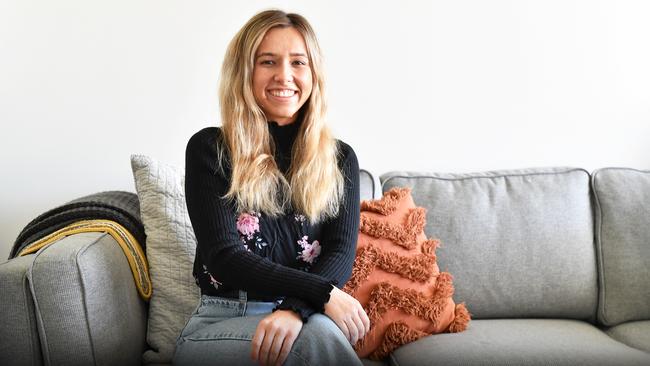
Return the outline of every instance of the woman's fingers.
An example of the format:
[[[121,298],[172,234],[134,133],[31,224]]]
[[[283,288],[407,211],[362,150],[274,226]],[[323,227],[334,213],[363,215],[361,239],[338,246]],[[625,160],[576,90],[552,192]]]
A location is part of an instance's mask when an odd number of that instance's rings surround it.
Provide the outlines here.
[[[366,329],[364,324],[363,323],[361,318],[358,313],[352,317],[356,327],[358,336],[357,340],[362,338],[364,337],[366,333]],[[356,340],[355,342],[352,344],[356,344]]]
[[[264,338],[265,334],[265,330],[262,324],[258,324],[257,328],[252,340],[252,346],[251,357],[254,361],[258,361],[260,357],[260,349],[262,345]]]
[[[370,328],[371,326],[369,318],[367,314],[363,308],[361,308],[359,312],[359,315],[364,326],[365,330],[365,334],[367,334],[370,332]]]
[[[284,342],[286,337],[285,332],[281,329],[276,329],[273,339],[273,341],[270,347],[267,360],[265,364],[268,365],[273,365],[277,364],[277,361]]]
[[[358,341],[359,337],[359,331],[356,324],[354,320],[354,316],[347,319],[346,324],[348,328],[350,335],[349,342],[354,345]]]
[[[350,340],[350,333],[348,328],[344,321],[340,320],[342,321],[334,321],[341,330],[348,341]]]
[[[289,332],[285,336],[284,341],[276,362],[275,365],[280,366],[284,363],[288,356],[291,350],[293,344],[296,339],[299,333]]]
[[[259,364],[266,365],[271,365],[282,364],[286,359],[296,338],[297,338],[303,324],[299,316],[294,312],[290,310],[277,310],[267,316],[259,322],[255,333],[251,341],[251,358]]]
[[[339,289],[335,287],[331,290],[330,299],[325,306],[325,314],[329,316],[337,325],[342,330],[348,341],[354,344],[368,333],[370,329],[370,322],[368,317],[360,303],[355,298]]]
[[[259,351],[259,363],[263,365],[269,365],[269,359],[271,347],[275,338],[275,335],[273,331],[267,331]]]

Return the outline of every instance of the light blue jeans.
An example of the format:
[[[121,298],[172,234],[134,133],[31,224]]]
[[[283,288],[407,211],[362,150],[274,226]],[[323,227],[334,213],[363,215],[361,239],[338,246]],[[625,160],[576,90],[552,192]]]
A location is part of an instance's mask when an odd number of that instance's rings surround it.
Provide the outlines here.
[[[178,365],[257,365],[251,358],[251,341],[259,321],[269,314],[277,304],[276,302],[266,302],[248,301],[246,291],[240,291],[238,299],[202,295],[200,303],[186,324],[176,342],[176,348],[172,363]],[[286,360],[284,365],[363,365],[339,327],[328,316],[318,313],[311,316],[303,326]]]

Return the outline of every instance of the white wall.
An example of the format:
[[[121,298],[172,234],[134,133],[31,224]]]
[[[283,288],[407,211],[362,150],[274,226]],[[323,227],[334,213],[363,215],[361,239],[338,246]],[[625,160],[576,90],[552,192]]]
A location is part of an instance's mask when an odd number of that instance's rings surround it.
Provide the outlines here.
[[[379,174],[393,169],[458,172],[560,165],[580,166],[589,170],[605,166],[625,166],[650,169],[650,2],[644,1],[392,1],[153,1],[1,0],[0,5],[0,229],[0,258],[5,258],[20,230],[39,213],[83,195],[103,190],[135,190],[128,160],[131,153],[147,154],[174,165],[183,166],[186,140],[202,127],[219,124],[216,85],[225,46],[238,29],[255,12],[273,6],[304,14],[314,25],[325,54],[329,82],[330,118],[334,131],[357,150],[361,166]]]

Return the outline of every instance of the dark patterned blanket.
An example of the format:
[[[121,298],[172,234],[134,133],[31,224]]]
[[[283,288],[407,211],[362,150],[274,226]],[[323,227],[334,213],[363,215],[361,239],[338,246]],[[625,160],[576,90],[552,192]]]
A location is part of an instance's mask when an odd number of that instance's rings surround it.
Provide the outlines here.
[[[45,212],[34,219],[20,232],[11,250],[9,259],[16,257],[23,248],[43,237],[79,220],[103,219],[115,221],[129,231],[138,242],[144,251],[146,235],[140,216],[139,200],[135,193],[123,191],[105,191],[78,198]]]

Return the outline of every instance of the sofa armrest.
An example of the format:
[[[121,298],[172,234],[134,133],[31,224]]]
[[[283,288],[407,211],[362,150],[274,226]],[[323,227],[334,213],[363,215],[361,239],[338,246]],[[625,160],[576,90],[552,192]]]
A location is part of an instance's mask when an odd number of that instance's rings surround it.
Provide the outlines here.
[[[34,366],[42,364],[41,353],[32,297],[26,274],[36,255],[27,255],[1,263],[0,266],[0,365],[25,365]]]
[[[33,299],[44,364],[88,365],[92,364],[139,365],[146,343],[147,304],[139,297],[127,259],[119,245],[109,234],[98,232],[87,232],[68,236],[40,250],[36,254],[27,274]]]

